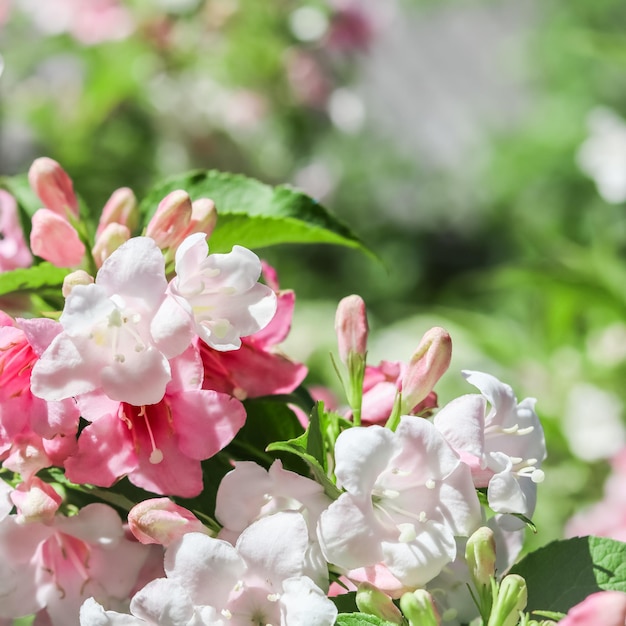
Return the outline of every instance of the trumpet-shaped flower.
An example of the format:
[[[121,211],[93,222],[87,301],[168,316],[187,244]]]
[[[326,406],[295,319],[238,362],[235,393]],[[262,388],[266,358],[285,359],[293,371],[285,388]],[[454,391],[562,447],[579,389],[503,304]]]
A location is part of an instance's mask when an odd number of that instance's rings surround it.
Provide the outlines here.
[[[108,487],[121,477],[127,474],[133,484],[155,493],[191,497],[198,495],[202,489],[202,472],[200,461],[211,457],[229,443],[244,423],[246,415],[242,403],[228,395],[202,389],[202,363],[192,347],[171,362],[173,378],[167,387],[164,398],[155,404],[138,406],[113,401],[101,394],[87,394],[78,398],[81,415],[92,423],[83,429],[78,440],[78,452],[65,462],[66,474],[74,482],[85,482]]]
[[[148,547],[125,539],[121,520],[115,511],[104,503],[89,504],[73,517],[56,516],[51,523],[33,522],[21,525],[14,515],[0,521],[0,550],[3,556],[0,572],[0,618],[13,618],[41,612],[48,619],[41,622],[58,626],[77,623],[80,605],[92,595],[107,603],[126,601],[134,586],[139,573],[150,551]]]
[[[251,250],[235,245],[230,253],[209,255],[205,233],[196,233],[187,237],[180,245],[176,253],[176,277],[171,281],[169,289],[171,295],[190,317],[200,338],[210,346],[218,350],[235,350],[241,346],[241,338],[257,332],[268,324],[276,312],[276,295],[268,286],[258,283],[262,267],[258,258]]]
[[[333,626],[337,615],[336,607],[307,575],[304,557],[308,540],[308,533],[303,517],[296,512],[282,512],[259,520],[246,529],[239,538],[236,545],[198,533],[188,533],[166,550],[165,567],[167,578],[153,581],[136,594],[130,604],[131,613],[136,619],[111,611],[105,611],[94,601],[86,602],[81,611],[81,626],[141,626],[145,624],[175,626],[248,626],[255,624],[282,626]]]
[[[546,455],[545,442],[542,427],[534,410],[535,400],[528,397],[518,404],[512,388],[486,373],[466,371],[463,376],[481,391],[482,395],[470,394],[453,400],[438,413],[434,421],[436,427],[470,467],[476,488],[486,487],[490,508],[499,513],[518,513],[530,517],[534,510],[536,499],[536,484],[543,480],[543,471],[539,468]],[[518,520],[509,519],[511,525],[517,525]],[[487,401],[491,409],[486,413]]]
[[[97,274],[94,284],[75,286],[68,295],[60,321],[64,329],[52,342],[35,365],[32,374],[32,389],[34,394],[47,400],[59,400],[100,389],[112,399],[137,405],[153,404],[160,401],[171,378],[171,370],[168,360],[183,352],[191,341],[185,319],[156,314],[163,301],[167,285],[162,254],[153,241],[145,237],[137,237],[126,242],[106,260]]]
[[[421,418],[404,415],[396,432],[377,426],[345,430],[337,439],[335,450],[337,484],[346,491],[321,515],[318,532],[323,551],[328,561],[348,571],[381,563],[403,584],[412,587],[424,585],[456,557],[455,535],[469,535],[480,522],[480,507],[471,479],[470,471],[431,423]]]

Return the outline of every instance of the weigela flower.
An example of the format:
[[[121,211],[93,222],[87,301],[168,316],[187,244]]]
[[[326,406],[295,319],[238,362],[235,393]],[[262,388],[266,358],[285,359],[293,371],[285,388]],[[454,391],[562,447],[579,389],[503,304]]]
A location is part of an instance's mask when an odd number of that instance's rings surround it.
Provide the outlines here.
[[[208,254],[208,247],[204,233],[196,233],[187,237],[178,248],[176,255],[176,276],[170,283],[169,291],[174,300],[181,306],[193,322],[197,335],[211,347],[217,350],[235,350],[241,346],[241,338],[255,333],[267,325],[276,313],[276,296],[271,288],[258,282],[262,270],[260,260],[252,251],[236,245],[229,254]]]
[[[256,520],[281,511],[296,511],[303,515],[309,531],[309,545],[306,558],[316,584],[323,587],[328,586],[328,575],[327,564],[321,553],[316,533],[319,516],[332,502],[319,483],[283,468],[280,460],[276,460],[267,471],[256,463],[250,462],[236,462],[234,470],[225,475],[221,482],[217,493],[215,514],[217,519],[224,527],[218,536],[234,544],[241,533]]]
[[[626,593],[619,591],[600,591],[590,595],[584,600],[570,609],[566,617],[558,623],[563,626],[589,626],[597,624],[602,624],[602,626],[622,626],[626,621]]]
[[[104,603],[126,601],[151,548],[125,539],[121,519],[112,508],[104,504],[96,503],[85,506],[77,515],[70,517],[57,515],[51,523],[33,522],[21,525],[13,514],[0,522],[0,551],[3,557],[0,567],[0,579],[3,583],[0,592],[0,617],[13,618],[38,613],[45,614],[51,626],[64,626],[77,623],[80,605],[91,596],[96,596]]]
[[[469,394],[453,400],[436,415],[434,423],[450,444],[472,468],[472,474],[476,488],[487,487],[488,504],[497,513],[518,513],[530,518],[534,511],[536,500],[536,484],[543,480],[543,472],[539,468],[546,455],[545,441],[542,427],[534,410],[535,399],[527,398],[518,404],[512,388],[486,373],[466,371],[463,376],[481,391],[482,395]],[[524,524],[511,518],[509,522],[512,526]],[[486,413],[487,401],[491,409]]]
[[[158,579],[150,583],[134,596],[130,605],[131,613],[139,619],[135,621],[112,611],[105,611],[94,601],[86,602],[81,611],[81,626],[163,624],[163,616],[167,616],[171,626],[193,626],[203,624],[214,626],[248,626],[252,624],[271,624],[283,626],[333,626],[337,615],[336,607],[307,575],[304,559],[309,536],[303,517],[297,513],[281,512],[257,521],[243,532],[234,547],[228,542],[198,533],[188,533],[166,550],[165,559],[166,579]]]
[[[456,557],[455,535],[469,535],[480,522],[480,508],[469,470],[430,422],[422,418],[403,416],[395,433],[383,427],[352,428],[341,433],[337,440],[335,450],[337,485],[346,491],[321,515],[318,532],[324,554],[329,562],[347,570],[383,563],[402,584],[415,587],[423,585],[439,573],[444,565]]]
[[[21,267],[29,267],[32,263],[32,256],[26,243],[19,219],[16,200],[7,192],[0,188],[0,233],[3,235],[0,239],[0,272],[11,270]]]
[[[101,394],[85,394],[77,399],[83,417],[92,422],[82,431],[78,441],[78,452],[65,462],[66,474],[71,481],[109,487],[120,477],[127,475],[132,483],[154,493],[192,497],[200,493],[203,485],[200,461],[211,457],[229,443],[244,423],[247,414],[239,401],[225,394],[202,389],[202,366],[196,351],[192,347],[171,362],[173,380],[167,386],[164,398],[155,404],[139,406],[116,402]]]
[[[127,241],[107,259],[98,272],[94,284],[75,286],[68,295],[60,320],[63,330],[52,342],[32,369],[32,390],[35,395],[48,400],[58,400],[100,389],[112,399],[140,406],[160,402],[171,377],[169,359],[183,352],[190,343],[189,330],[182,320],[163,315],[156,318],[156,314],[163,301],[167,284],[162,253],[150,238],[138,237]]]

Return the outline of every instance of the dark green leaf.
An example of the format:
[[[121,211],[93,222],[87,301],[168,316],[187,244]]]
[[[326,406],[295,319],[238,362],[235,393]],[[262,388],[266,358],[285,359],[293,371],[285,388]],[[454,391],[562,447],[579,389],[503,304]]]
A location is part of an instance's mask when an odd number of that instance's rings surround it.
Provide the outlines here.
[[[610,539],[595,537],[579,537],[551,543],[529,554],[513,568],[512,572],[523,576],[526,580],[528,588],[528,611],[537,610],[545,610],[566,613],[571,607],[580,602],[589,595],[600,590],[613,590],[626,591],[626,544]]]
[[[22,268],[0,273],[0,296],[16,292],[38,292],[46,288],[61,289],[65,276],[71,271],[66,268],[59,268],[49,263],[45,262],[38,265],[27,268]]]
[[[211,198],[215,203],[219,214],[218,224],[210,239],[211,252],[229,251],[234,244],[255,248],[284,243],[332,243],[356,248],[371,254],[349,228],[329,213],[317,202],[305,194],[289,187],[281,186],[275,188],[245,176],[225,173],[212,170],[191,172],[168,179],[153,188],[140,205],[140,211],[146,223],[154,213],[160,201],[170,192],[179,189],[187,191],[193,200],[203,197]]]

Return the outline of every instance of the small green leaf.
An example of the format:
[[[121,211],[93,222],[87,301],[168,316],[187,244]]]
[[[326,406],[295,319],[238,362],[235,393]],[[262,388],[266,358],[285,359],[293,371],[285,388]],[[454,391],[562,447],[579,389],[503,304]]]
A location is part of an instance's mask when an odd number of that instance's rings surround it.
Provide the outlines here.
[[[395,626],[392,623],[372,615],[369,615],[361,613],[343,613],[338,615],[335,626]]]
[[[564,613],[591,594],[601,590],[617,590],[626,592],[626,544],[614,540],[590,536],[575,538],[553,542],[531,553],[510,570],[524,577],[528,588],[528,600],[527,611],[553,611]]]
[[[324,415],[324,406],[323,402],[317,402],[314,406],[309,417],[309,422],[307,430],[305,434],[307,438],[306,443],[306,452],[318,461],[326,474],[327,469],[327,459],[324,445],[324,441],[321,426],[320,415]]]
[[[160,201],[170,192],[179,189],[187,191],[193,200],[203,197],[211,198],[215,202],[219,216],[217,226],[210,238],[211,252],[229,251],[235,243],[252,249],[284,243],[332,243],[359,249],[373,256],[351,230],[313,199],[300,191],[284,186],[272,187],[248,177],[211,170],[192,172],[167,179],[153,188],[139,206],[145,224],[154,213]]]
[[[60,290],[63,284],[63,280],[70,270],[66,268],[59,268],[47,262],[27,268],[22,268],[0,273],[0,296],[16,292],[39,292],[43,289],[48,288]]]

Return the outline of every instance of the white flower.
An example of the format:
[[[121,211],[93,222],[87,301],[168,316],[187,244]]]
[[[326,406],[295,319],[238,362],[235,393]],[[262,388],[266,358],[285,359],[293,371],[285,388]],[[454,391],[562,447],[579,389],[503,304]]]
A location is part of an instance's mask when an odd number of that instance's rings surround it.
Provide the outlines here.
[[[497,513],[519,513],[531,518],[536,502],[536,483],[542,482],[544,475],[540,466],[546,455],[545,441],[542,427],[534,410],[535,400],[528,397],[518,404],[515,396],[510,386],[485,373],[467,371],[463,373],[467,380],[481,391],[482,395],[469,394],[456,399],[443,408],[434,419],[435,426],[472,469],[472,474],[476,488],[487,487],[488,504]],[[492,406],[486,415],[487,402]]]
[[[217,350],[234,350],[241,346],[241,338],[253,334],[267,325],[276,312],[276,295],[268,286],[258,283],[262,268],[259,258],[252,251],[240,246],[234,246],[229,254],[209,254],[205,233],[196,233],[183,240],[176,253],[176,277],[171,281],[169,291],[173,298],[193,318],[196,333],[210,346]]]
[[[400,582],[407,586],[422,586],[438,574],[444,565],[454,560],[456,553],[455,535],[469,535],[480,522],[480,509],[469,470],[430,422],[419,417],[403,416],[396,432],[377,426],[345,430],[337,439],[335,450],[337,483],[346,490],[321,516],[318,531],[323,552],[329,562],[347,570],[383,563]]]

